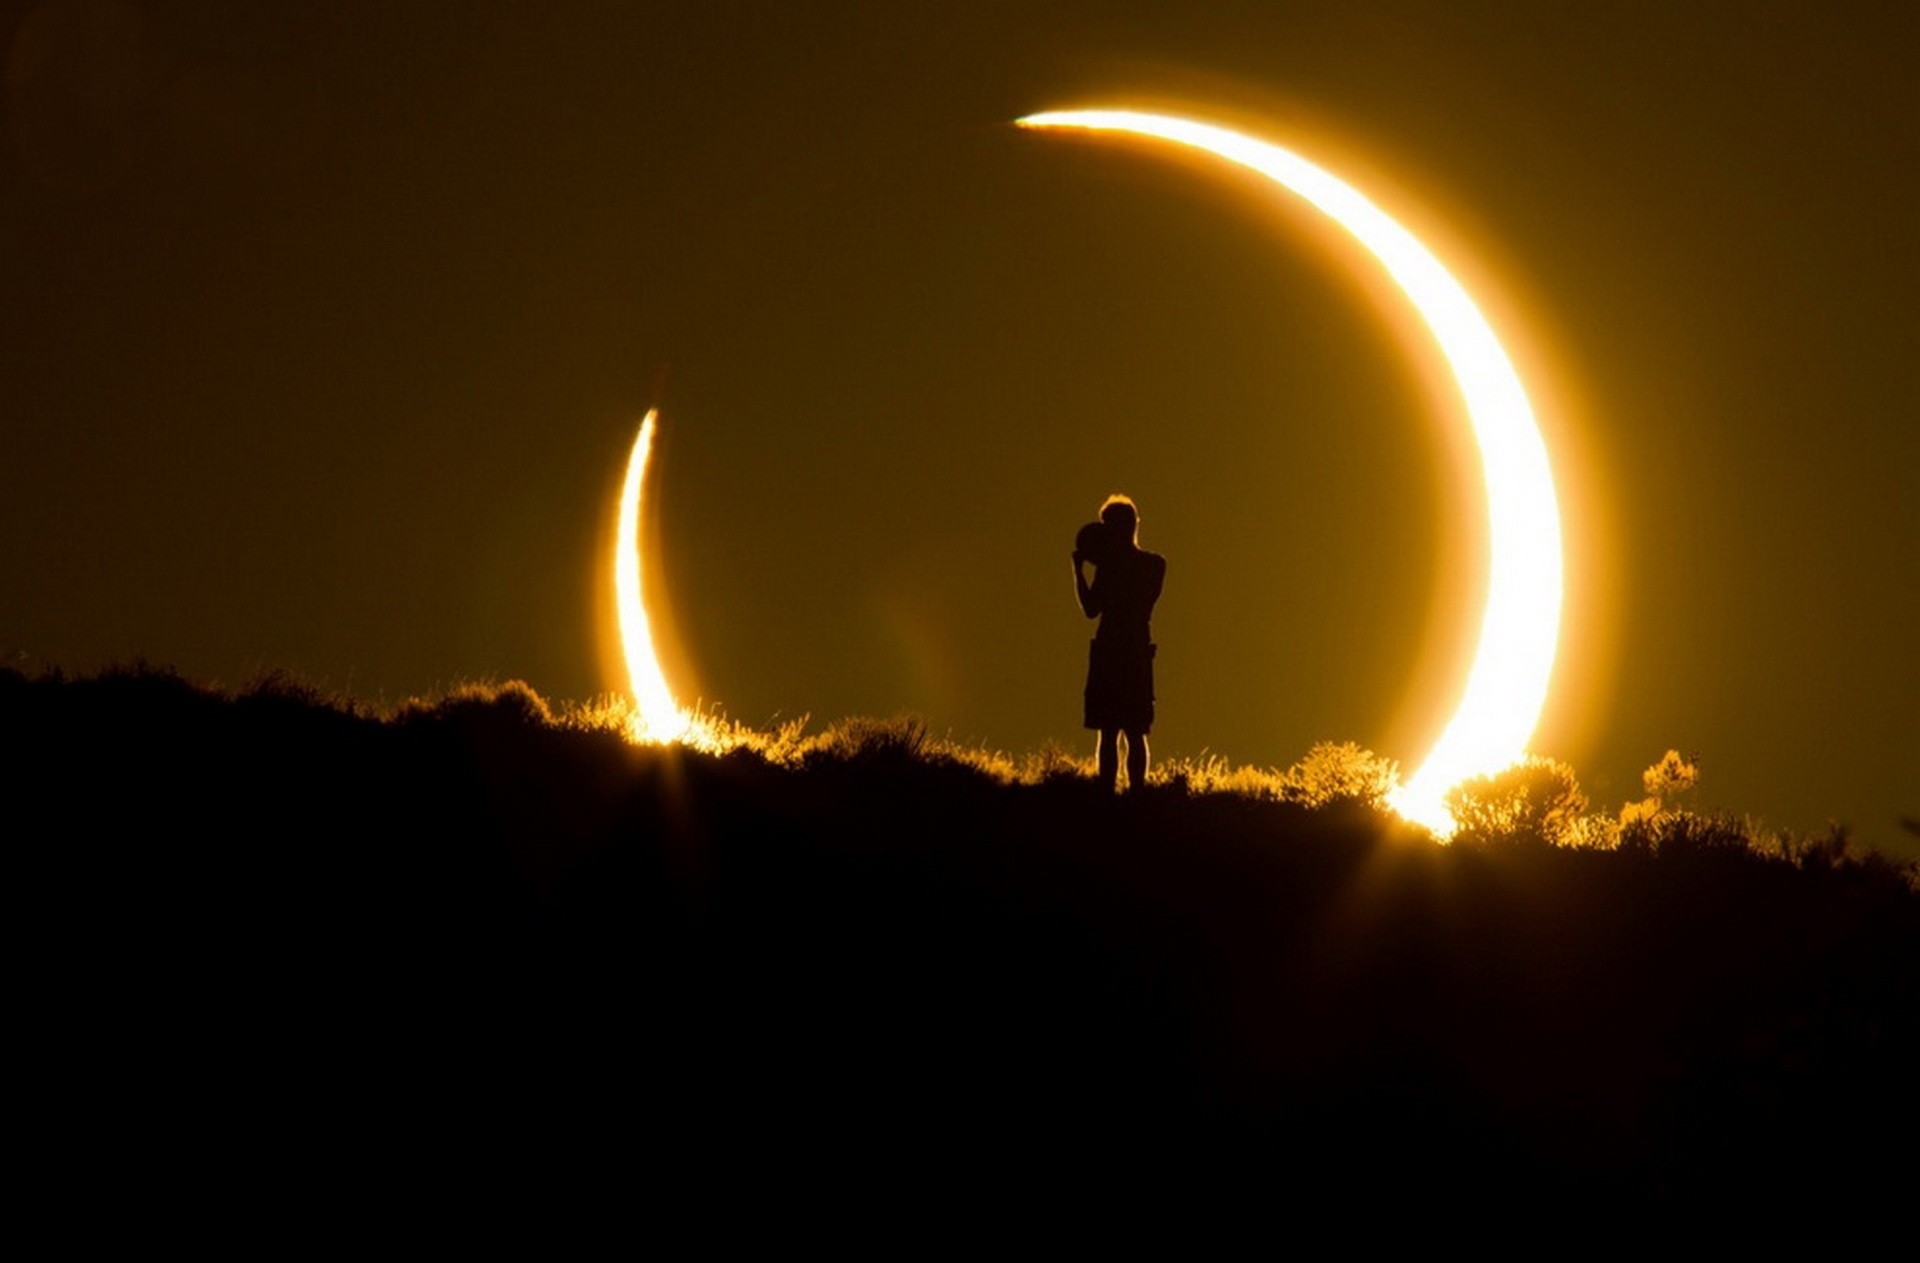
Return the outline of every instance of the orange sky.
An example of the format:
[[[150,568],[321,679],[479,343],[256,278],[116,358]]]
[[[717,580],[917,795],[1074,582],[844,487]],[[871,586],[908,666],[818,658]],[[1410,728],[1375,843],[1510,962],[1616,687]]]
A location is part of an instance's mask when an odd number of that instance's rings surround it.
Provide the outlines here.
[[[1912,366],[1916,280],[1914,21],[1883,5],[1624,5],[1581,17],[1519,4],[1130,4],[475,6],[144,4],[100,2],[0,7],[6,89],[0,188],[0,654],[81,670],[138,654],[229,683],[281,666],[363,695],[394,697],[478,676],[519,677],[560,698],[600,691],[598,539],[633,428],[670,364],[661,462],[664,556],[692,689],[744,720],[920,710],[936,730],[1015,749],[1075,742],[1085,634],[1066,573],[1072,532],[1113,489],[1140,500],[1143,542],[1168,556],[1157,749],[1285,765],[1317,740],[1354,738],[1410,760],[1444,714],[1449,665],[1474,540],[1429,362],[1397,306],[1314,217],[1184,161],[1021,134],[1007,124],[1032,109],[1100,103],[1176,105],[1260,130],[1334,167],[1419,231],[1476,292],[1528,380],[1562,472],[1572,548],[1565,668],[1535,748],[1573,760],[1596,799],[1616,803],[1668,745],[1700,753],[1704,801],[1809,829],[1835,817],[1890,845],[1920,807],[1919,382]]]

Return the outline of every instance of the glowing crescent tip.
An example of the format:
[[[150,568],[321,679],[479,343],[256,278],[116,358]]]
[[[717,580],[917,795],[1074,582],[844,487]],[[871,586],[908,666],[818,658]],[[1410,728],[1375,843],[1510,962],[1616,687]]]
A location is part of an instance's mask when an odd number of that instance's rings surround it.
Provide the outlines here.
[[[657,420],[657,409],[648,412],[642,422],[629,459],[621,497],[612,559],[619,628],[634,708],[629,732],[636,741],[658,743],[677,742],[688,736],[694,722],[676,703],[660,665],[643,596],[643,552],[638,532],[643,518],[642,502]]]
[[[1034,114],[1017,121],[1022,127],[1124,132],[1188,145],[1250,169],[1308,201],[1339,224],[1377,258],[1413,304],[1436,339],[1462,392],[1483,469],[1488,508],[1490,557],[1488,591],[1477,650],[1458,708],[1417,772],[1390,800],[1398,812],[1446,837],[1454,829],[1443,795],[1461,780],[1502,770],[1521,760],[1543,707],[1557,645],[1563,588],[1561,526],[1546,447],[1524,387],[1493,330],[1463,287],[1421,242],[1352,186],[1286,149],[1219,128],[1173,117],[1125,111],[1069,111]]]

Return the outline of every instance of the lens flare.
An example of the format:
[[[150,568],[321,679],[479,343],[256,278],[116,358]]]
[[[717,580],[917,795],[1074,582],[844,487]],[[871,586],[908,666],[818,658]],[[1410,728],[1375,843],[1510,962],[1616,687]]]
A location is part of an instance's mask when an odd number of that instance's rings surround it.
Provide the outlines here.
[[[1124,111],[1068,111],[1037,114],[1018,120],[1020,126],[1132,133],[1197,148],[1262,174],[1327,214],[1375,256],[1413,304],[1437,341],[1461,390],[1482,465],[1489,523],[1490,559],[1488,590],[1477,650],[1461,700],[1439,740],[1391,802],[1402,815],[1447,836],[1454,825],[1444,805],[1445,791],[1464,779],[1504,769],[1523,758],[1544,703],[1557,645],[1563,586],[1560,518],[1546,447],[1524,388],[1500,341],[1463,287],[1421,242],[1352,186],[1284,148],[1176,117]]]
[[[694,723],[676,702],[660,666],[643,594],[643,551],[639,535],[643,514],[643,496],[657,424],[657,408],[644,417],[630,455],[620,502],[612,562],[619,628],[634,709],[629,731],[635,740],[653,743],[675,742],[687,736]]]

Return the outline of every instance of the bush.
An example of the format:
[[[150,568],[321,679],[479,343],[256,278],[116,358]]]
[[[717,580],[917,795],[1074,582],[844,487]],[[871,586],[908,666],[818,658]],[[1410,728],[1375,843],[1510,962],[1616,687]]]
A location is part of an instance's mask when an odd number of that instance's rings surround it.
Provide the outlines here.
[[[1279,798],[1316,809],[1343,803],[1354,803],[1383,808],[1389,795],[1400,785],[1399,763],[1351,742],[1321,743],[1314,745],[1306,756],[1280,775]]]
[[[1751,831],[1743,821],[1729,816],[1706,816],[1687,811],[1665,811],[1656,815],[1628,822],[1622,826],[1621,843],[1627,849],[1646,850],[1665,855],[1716,852],[1760,852]]]
[[[902,761],[920,759],[929,743],[925,718],[914,715],[902,715],[886,720],[864,717],[850,718],[824,732],[806,753],[807,757],[846,762]]]
[[[1530,757],[1502,771],[1463,782],[1447,792],[1446,803],[1456,822],[1455,842],[1486,843],[1536,841],[1554,845],[1572,845],[1581,842],[1585,831],[1580,822],[1588,804],[1571,767],[1562,761],[1538,757]]]
[[[1647,795],[1664,801],[1692,789],[1697,783],[1700,776],[1697,756],[1682,757],[1677,750],[1669,749],[1658,762],[1646,769],[1643,775],[1643,786]]]
[[[460,685],[439,698],[430,700],[410,699],[397,708],[395,717],[402,723],[465,725],[538,729],[559,726],[555,715],[544,699],[525,681],[510,680],[503,683],[479,682]]]

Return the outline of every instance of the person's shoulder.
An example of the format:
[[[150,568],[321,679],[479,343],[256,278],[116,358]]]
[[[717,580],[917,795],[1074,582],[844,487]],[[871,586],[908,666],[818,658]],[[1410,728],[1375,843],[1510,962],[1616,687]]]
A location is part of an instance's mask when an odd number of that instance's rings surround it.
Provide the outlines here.
[[[1166,560],[1164,556],[1157,553],[1143,550],[1143,555],[1148,565],[1153,569],[1164,574],[1166,567]]]

